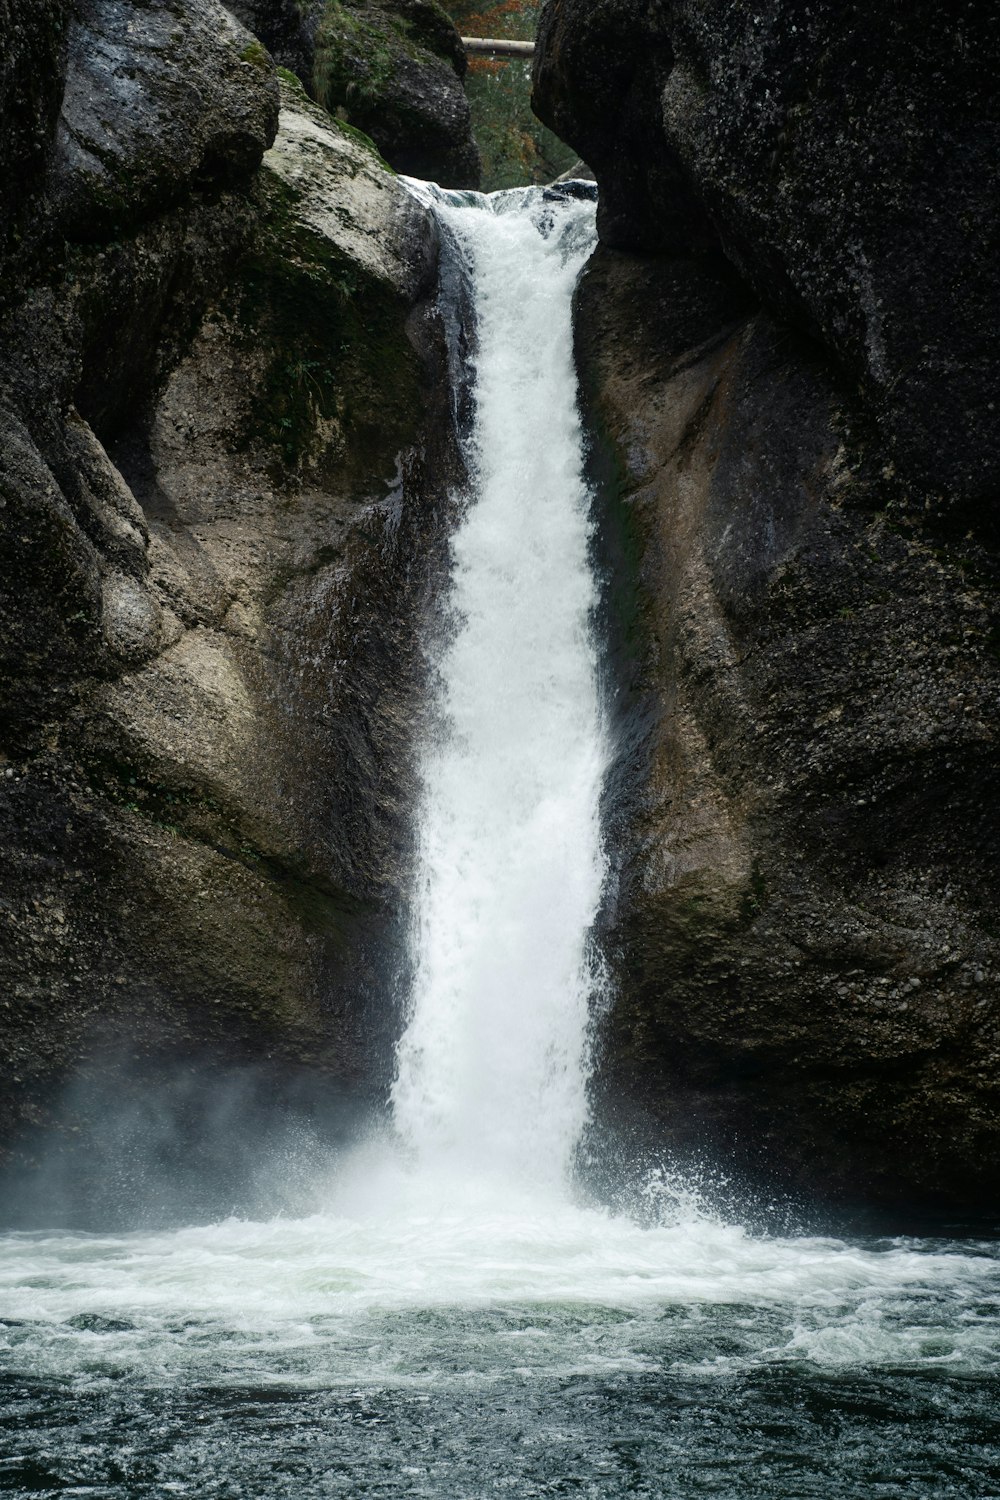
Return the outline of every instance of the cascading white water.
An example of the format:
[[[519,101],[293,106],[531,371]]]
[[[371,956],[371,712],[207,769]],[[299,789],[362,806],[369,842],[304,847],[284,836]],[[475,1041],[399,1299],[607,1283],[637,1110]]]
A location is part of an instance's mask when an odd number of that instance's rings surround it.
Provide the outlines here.
[[[272,1495],[289,1499],[575,1493],[596,1497],[774,1494],[838,1500],[914,1496],[913,1473],[931,1475],[921,1492],[974,1500],[992,1492],[1000,1444],[974,1391],[998,1367],[1000,1260],[995,1243],[756,1237],[664,1185],[663,1213],[642,1225],[574,1197],[570,1185],[573,1150],[585,1118],[590,928],[600,895],[602,866],[597,807],[606,754],[590,620],[595,598],[571,348],[570,293],[592,236],[592,205],[548,200],[537,190],[464,201],[423,188],[470,268],[478,326],[468,503],[455,536],[450,618],[438,659],[439,733],[425,748],[411,1017],[399,1047],[392,1144],[377,1139],[336,1167],[303,1217],[118,1235],[0,1235],[0,1381],[10,1397],[10,1458],[0,1409],[0,1489],[109,1497]],[[952,1432],[939,1475],[934,1455]]]
[[[399,1046],[393,1105],[396,1125],[422,1172],[449,1171],[563,1186],[585,1114],[588,1005],[592,986],[587,945],[603,882],[598,803],[606,755],[590,626],[596,591],[589,560],[589,511],[572,349],[571,293],[594,238],[593,203],[518,190],[493,196],[435,194],[435,210],[468,268],[476,315],[475,420],[467,447],[472,493],[453,544],[452,626],[439,661],[441,729],[423,757],[424,794],[419,812],[420,874],[413,939],[416,971],[411,1019]]]

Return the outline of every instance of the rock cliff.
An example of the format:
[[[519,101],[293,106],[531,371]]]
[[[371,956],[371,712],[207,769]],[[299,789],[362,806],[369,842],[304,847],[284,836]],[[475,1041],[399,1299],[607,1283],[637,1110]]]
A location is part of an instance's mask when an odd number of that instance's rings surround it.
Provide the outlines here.
[[[707,1151],[780,1183],[848,1203],[996,1207],[1000,1137],[1000,956],[998,952],[997,531],[1000,284],[992,251],[1000,224],[986,162],[997,146],[998,23],[986,7],[967,3],[944,18],[926,8],[703,4],[549,0],[534,69],[536,109],[596,169],[602,244],[578,293],[578,352],[599,447],[614,494],[605,529],[611,565],[609,608],[619,688],[620,760],[607,808],[618,877],[604,932],[618,998],[605,1030],[598,1088],[604,1114],[639,1142],[667,1141],[683,1154]]]
[[[370,136],[394,170],[452,187],[478,188],[481,174],[480,155],[472,134],[470,108],[462,83],[468,62],[455,24],[437,0],[235,0],[230,8],[260,39],[280,64],[297,74],[309,93],[330,111]]]
[[[9,209],[2,329],[0,523],[2,686],[0,745],[0,995],[5,1076],[0,1135],[16,1161],[32,1154],[24,1126],[47,1127],[63,1079],[97,1065],[126,1092],[180,1059],[267,1060],[270,1094],[307,1067],[331,1101],[376,1090],[393,1022],[388,1003],[407,854],[403,819],[420,672],[413,627],[432,572],[448,463],[445,349],[429,301],[437,257],[434,225],[364,141],[277,78],[264,48],[214,0],[86,0],[43,7],[9,3],[4,93],[9,165],[26,187]],[[69,1112],[59,1128],[87,1126]]]

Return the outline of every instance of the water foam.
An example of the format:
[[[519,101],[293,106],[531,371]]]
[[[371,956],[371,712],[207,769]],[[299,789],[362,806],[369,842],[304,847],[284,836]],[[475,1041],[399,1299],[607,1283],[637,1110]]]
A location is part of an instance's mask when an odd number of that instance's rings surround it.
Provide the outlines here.
[[[668,1210],[646,1227],[574,1198],[571,1165],[586,1114],[587,1018],[594,987],[588,943],[603,874],[597,807],[606,755],[590,621],[596,594],[588,559],[590,528],[572,358],[571,293],[593,235],[593,206],[526,191],[488,200],[431,194],[474,279],[478,320],[469,502],[454,540],[454,584],[440,664],[440,733],[426,746],[414,939],[416,981],[393,1094],[396,1141],[372,1142],[338,1165],[318,1196],[322,1211],[294,1220],[222,1223],[162,1233],[113,1236],[16,1235],[0,1240],[0,1369],[88,1383],[132,1375],[141,1381],[260,1386],[412,1385],[587,1373],[686,1371],[699,1378],[759,1365],[986,1370],[997,1366],[999,1268],[993,1246],[902,1242],[858,1245],[827,1239],[756,1237],[716,1219],[685,1194],[661,1194]]]
[[[590,519],[573,359],[571,293],[593,241],[593,203],[548,200],[535,190],[484,197],[437,195],[437,211],[475,286],[474,426],[467,446],[472,495],[454,540],[450,632],[438,663],[441,720],[437,739],[425,749],[420,817],[420,871],[414,928],[416,969],[411,1018],[400,1043],[393,1107],[396,1126],[424,1175],[440,1171],[496,1179],[500,1194],[530,1179],[554,1194],[564,1190],[586,1111],[587,1033],[592,984],[587,945],[604,878],[598,808],[607,757],[590,620],[597,595],[589,560]]]

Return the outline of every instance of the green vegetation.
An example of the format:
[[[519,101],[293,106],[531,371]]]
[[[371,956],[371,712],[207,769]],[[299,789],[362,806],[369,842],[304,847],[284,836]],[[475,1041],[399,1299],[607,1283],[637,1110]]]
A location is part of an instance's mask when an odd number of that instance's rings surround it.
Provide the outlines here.
[[[333,123],[343,135],[373,154],[382,170],[396,176],[395,170],[382,156],[375,142],[362,130],[346,121],[334,116]]]
[[[473,116],[473,130],[483,158],[483,188],[488,191],[551,180],[574,165],[577,154],[542,124],[530,111],[531,62],[471,57],[465,85]],[[462,35],[534,40],[542,0],[504,0],[484,8],[467,0],[451,0],[447,8]]]
[[[328,108],[332,122],[341,133],[374,155],[380,167],[391,174],[396,175],[389,163],[382,157],[376,144],[365,132],[334,114]],[[308,103],[309,97],[303,84],[297,75],[282,67],[277,67],[276,73],[283,86],[301,103]]]
[[[333,115],[338,108],[372,105],[379,99],[391,80],[395,70],[394,49],[387,29],[373,24],[366,18],[335,0],[330,0],[316,34],[313,79],[314,96]]]
[[[328,0],[316,36],[313,83],[316,98],[332,113],[338,106],[359,107],[376,104],[391,85],[401,56],[425,61],[428,53],[452,64],[457,48],[449,15],[433,0],[426,0],[418,18],[394,12],[391,5],[368,12],[342,0]]]
[[[293,94],[302,99],[306,99],[308,97],[301,81],[296,74],[283,67],[279,66],[276,70],[277,77]]]
[[[259,41],[254,40],[244,48],[241,54],[241,60],[266,72],[270,69],[272,61],[268,52]]]

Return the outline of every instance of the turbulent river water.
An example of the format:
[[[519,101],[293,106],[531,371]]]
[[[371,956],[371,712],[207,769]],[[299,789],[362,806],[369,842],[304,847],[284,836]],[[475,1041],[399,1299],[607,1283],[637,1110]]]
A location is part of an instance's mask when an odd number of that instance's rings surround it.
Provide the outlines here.
[[[331,1165],[309,1216],[125,1234],[19,1233],[0,1238],[0,1492],[19,1495],[286,1497],[495,1496],[1000,1497],[999,1253],[991,1240],[852,1240],[754,1233],[715,1214],[691,1187],[651,1177],[635,1219],[590,1202],[574,1177],[574,1156],[586,1119],[589,1021],[601,989],[589,938],[604,879],[598,805],[609,746],[599,687],[590,509],[572,357],[571,292],[594,237],[591,202],[527,189],[486,198],[427,191],[471,288],[476,320],[467,502],[453,541],[453,589],[435,665],[439,715],[423,753],[411,1002],[385,1134]]]

